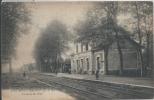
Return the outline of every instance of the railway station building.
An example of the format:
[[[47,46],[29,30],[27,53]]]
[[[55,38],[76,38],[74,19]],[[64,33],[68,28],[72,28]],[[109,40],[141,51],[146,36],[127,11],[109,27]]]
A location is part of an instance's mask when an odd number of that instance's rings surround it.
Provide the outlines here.
[[[106,61],[105,63],[104,57],[105,55],[104,48],[101,44],[96,47],[95,45],[92,45],[92,43],[88,43],[84,44],[80,42],[75,42],[74,44],[76,47],[76,52],[73,52],[75,53],[71,55],[71,73],[86,74],[95,74],[98,69],[99,71],[99,73],[102,74],[106,74],[105,69]],[[141,68],[140,67],[140,59],[138,52],[138,48],[142,48],[141,47],[137,42],[130,38],[126,38],[125,40],[124,38],[122,44],[120,44],[122,49],[121,48],[123,55],[123,67],[124,65],[123,71],[126,73],[131,74],[132,72],[136,74],[140,72]],[[108,73],[111,74],[117,74],[119,71],[120,66],[120,62],[119,55],[116,43],[117,42],[113,42],[110,46],[108,52]]]

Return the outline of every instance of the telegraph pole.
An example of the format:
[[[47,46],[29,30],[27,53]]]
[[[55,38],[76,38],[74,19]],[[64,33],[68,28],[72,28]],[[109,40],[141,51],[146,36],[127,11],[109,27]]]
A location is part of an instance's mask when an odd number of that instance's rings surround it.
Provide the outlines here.
[[[9,60],[9,72],[11,76],[12,74],[12,64],[11,57],[7,60]]]

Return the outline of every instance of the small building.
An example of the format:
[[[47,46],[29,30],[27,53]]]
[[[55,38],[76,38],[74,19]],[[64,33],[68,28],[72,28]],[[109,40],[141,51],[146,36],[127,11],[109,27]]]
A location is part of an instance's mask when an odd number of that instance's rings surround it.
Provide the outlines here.
[[[101,42],[100,44],[96,46],[91,43],[84,43],[84,44],[80,42],[77,42],[75,43],[76,47],[76,51],[75,53],[71,55],[71,71],[72,73],[85,74],[95,74],[98,69],[100,74],[105,74],[105,62],[104,58],[105,54],[104,50],[104,46],[101,45]],[[138,48],[141,48],[141,46],[136,42],[130,38],[124,38],[120,43],[121,48],[123,55],[123,66],[124,66],[123,70],[126,74],[130,74],[132,72],[136,74],[138,73],[138,75],[141,69],[140,66],[140,63],[141,65],[138,52]],[[108,68],[109,74],[118,74],[120,66],[119,53],[117,47],[117,42],[115,41],[109,46],[108,55]]]
[[[59,71],[57,72],[64,73],[71,73],[71,63],[70,58],[65,58],[67,59],[61,59],[59,62],[59,66],[57,70]],[[51,68],[54,67],[53,65]],[[56,67],[56,66],[55,65],[55,67]]]
[[[65,73],[71,73],[71,64],[70,59],[65,59],[65,60],[62,67],[62,72]]]

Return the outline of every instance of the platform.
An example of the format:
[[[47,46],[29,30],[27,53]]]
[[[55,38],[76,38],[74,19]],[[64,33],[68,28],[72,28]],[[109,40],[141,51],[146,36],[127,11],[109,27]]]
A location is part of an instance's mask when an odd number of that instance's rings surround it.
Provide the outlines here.
[[[153,88],[154,90],[154,80],[150,78],[134,77],[124,77],[109,75],[100,75],[98,80],[96,80],[95,75],[88,75],[72,74],[60,73],[56,74],[52,73],[43,73],[41,74],[52,75],[59,77],[64,77],[76,79],[82,79],[90,81],[104,82],[106,83],[117,84],[122,85],[133,86],[140,87]]]

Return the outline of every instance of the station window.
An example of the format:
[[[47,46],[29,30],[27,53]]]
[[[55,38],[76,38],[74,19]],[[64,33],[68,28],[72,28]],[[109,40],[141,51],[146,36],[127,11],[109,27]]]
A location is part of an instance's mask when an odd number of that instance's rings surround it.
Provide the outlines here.
[[[76,45],[76,53],[78,53],[78,45]]]
[[[79,70],[80,66],[80,61],[78,60],[76,60],[77,66],[77,72]]]
[[[81,44],[81,52],[83,52],[83,44]]]
[[[88,51],[88,42],[86,45],[86,51]]]
[[[83,59],[81,59],[81,66],[83,69]]]

